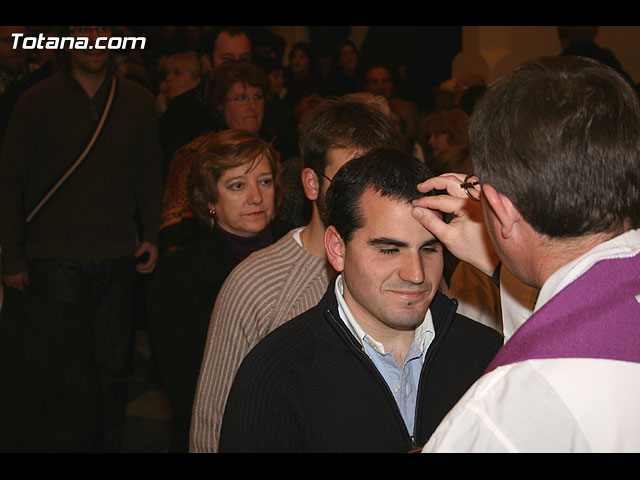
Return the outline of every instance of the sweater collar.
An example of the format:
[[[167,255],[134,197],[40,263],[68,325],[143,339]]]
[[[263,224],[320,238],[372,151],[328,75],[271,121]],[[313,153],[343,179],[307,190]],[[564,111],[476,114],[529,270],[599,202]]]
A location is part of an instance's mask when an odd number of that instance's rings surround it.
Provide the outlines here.
[[[251,237],[244,237],[233,234],[220,227],[218,222],[215,222],[214,227],[218,232],[221,237],[225,240],[231,252],[238,261],[242,261],[252,253],[272,244],[274,240],[270,224],[267,225],[262,231]]]

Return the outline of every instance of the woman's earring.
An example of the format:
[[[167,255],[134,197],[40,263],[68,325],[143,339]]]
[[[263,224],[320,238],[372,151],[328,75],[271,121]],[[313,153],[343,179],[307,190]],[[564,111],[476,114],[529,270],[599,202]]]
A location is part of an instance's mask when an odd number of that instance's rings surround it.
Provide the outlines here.
[[[209,211],[209,213],[212,217],[215,216],[215,210],[214,208],[210,208]]]

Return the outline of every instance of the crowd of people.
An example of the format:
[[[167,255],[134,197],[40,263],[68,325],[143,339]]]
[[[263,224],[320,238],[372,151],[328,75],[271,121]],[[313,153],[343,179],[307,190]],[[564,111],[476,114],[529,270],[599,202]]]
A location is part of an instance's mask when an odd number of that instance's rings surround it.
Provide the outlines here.
[[[480,74],[467,73],[436,86],[433,108],[426,110],[403,91],[404,69],[362,53],[346,34],[334,40],[330,59],[311,42],[298,42],[286,51],[284,40],[265,29],[234,27],[160,27],[149,32],[145,51],[65,50],[29,58],[22,50],[0,51],[0,136],[0,326],[4,348],[0,382],[7,398],[0,410],[0,451],[118,452],[121,447],[136,311],[148,330],[153,363],[172,408],[170,452],[640,451],[640,419],[633,403],[640,393],[640,307],[638,278],[640,243],[640,107],[633,83],[612,54],[593,43],[596,31],[558,27],[563,54],[526,63],[489,87]],[[53,29],[46,34],[97,37],[134,35],[128,27],[72,26]],[[5,38],[28,27],[0,27]]]

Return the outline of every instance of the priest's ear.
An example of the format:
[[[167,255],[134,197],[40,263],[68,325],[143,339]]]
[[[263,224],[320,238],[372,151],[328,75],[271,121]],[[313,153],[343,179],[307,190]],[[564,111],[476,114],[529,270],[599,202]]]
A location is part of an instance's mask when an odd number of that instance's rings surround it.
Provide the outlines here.
[[[324,240],[324,245],[328,260],[333,267],[335,271],[339,273],[343,271],[345,263],[345,259],[346,245],[338,232],[331,224],[325,231]]]
[[[483,184],[482,189],[482,194],[490,210],[489,214],[493,216],[498,223],[500,236],[505,239],[510,238],[514,232],[514,228],[518,227],[519,223],[522,218],[520,212],[509,198],[505,195],[499,192],[489,184]]]

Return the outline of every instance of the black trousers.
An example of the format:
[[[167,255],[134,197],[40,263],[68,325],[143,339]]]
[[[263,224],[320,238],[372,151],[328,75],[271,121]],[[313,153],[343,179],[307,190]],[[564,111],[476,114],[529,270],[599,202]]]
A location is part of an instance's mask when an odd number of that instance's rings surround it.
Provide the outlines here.
[[[118,451],[122,440],[127,399],[127,375],[130,369],[131,357],[130,353],[133,339],[133,319],[135,276],[135,264],[133,256],[115,259],[100,260],[35,259],[28,262],[29,280],[31,292],[71,304],[80,310],[92,325],[94,336],[94,348],[103,388],[105,413],[103,449],[109,452]]]

